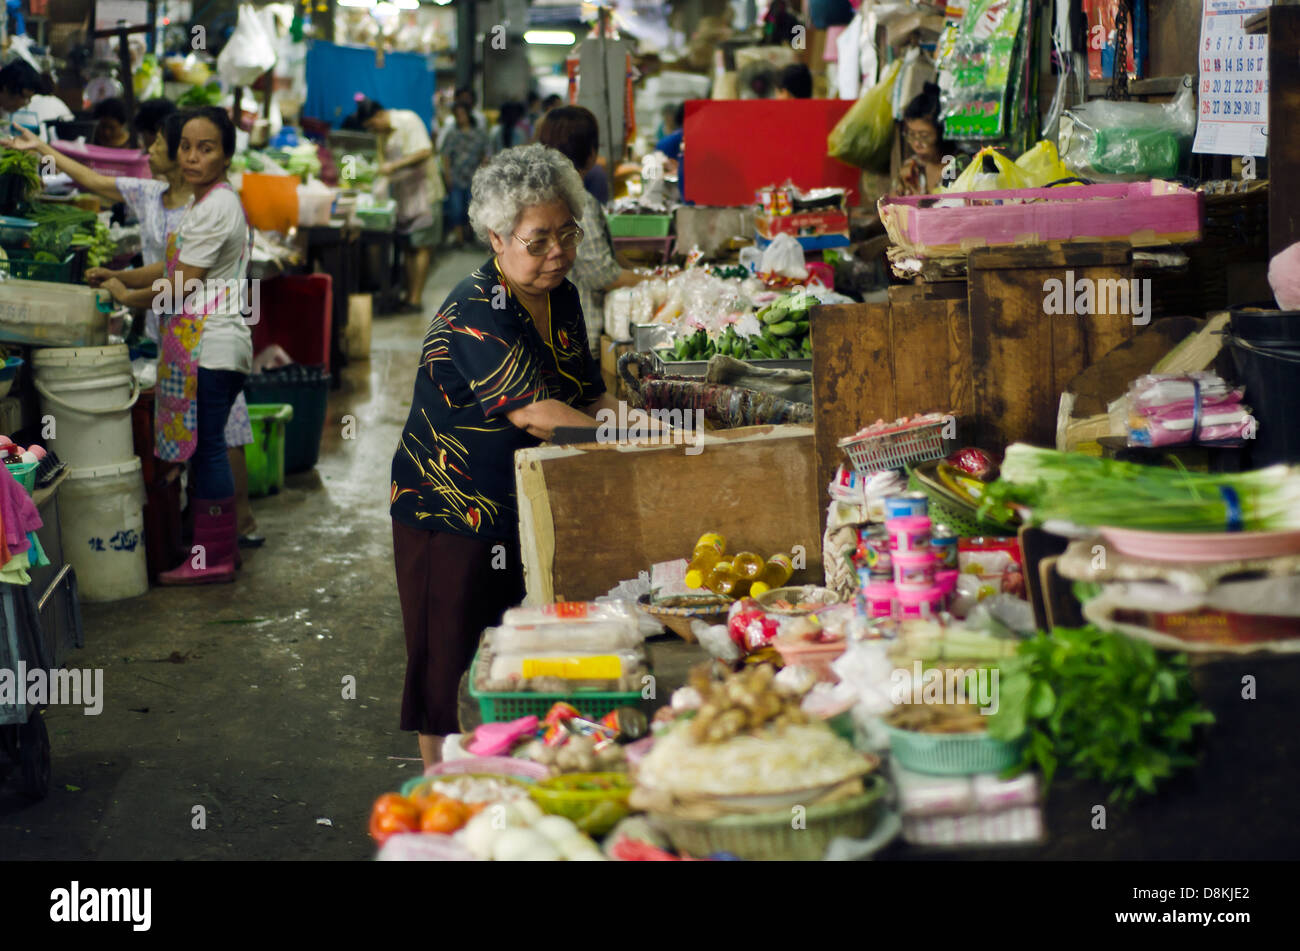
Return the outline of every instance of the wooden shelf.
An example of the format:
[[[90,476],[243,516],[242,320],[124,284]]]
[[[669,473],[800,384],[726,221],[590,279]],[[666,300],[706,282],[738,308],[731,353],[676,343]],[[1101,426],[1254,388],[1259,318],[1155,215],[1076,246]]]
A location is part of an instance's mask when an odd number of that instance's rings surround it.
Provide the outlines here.
[[[1145,79],[1130,80],[1128,87],[1130,94],[1134,96],[1173,95],[1177,94],[1182,84],[1183,76],[1165,76]],[[1104,97],[1111,85],[1111,81],[1107,79],[1089,80],[1087,89],[1089,97]]]

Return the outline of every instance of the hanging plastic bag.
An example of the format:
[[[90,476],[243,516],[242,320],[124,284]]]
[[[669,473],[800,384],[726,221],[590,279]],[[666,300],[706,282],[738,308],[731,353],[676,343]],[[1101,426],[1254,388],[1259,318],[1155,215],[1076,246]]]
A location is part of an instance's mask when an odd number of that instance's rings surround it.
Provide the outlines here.
[[[1094,100],[1068,110],[1062,117],[1059,144],[1062,161],[1078,176],[1105,181],[1131,181],[1175,177],[1196,131],[1195,104],[1190,77],[1184,77],[1182,89],[1170,103],[1156,104]]]
[[[241,4],[235,30],[217,58],[217,70],[220,77],[227,86],[249,86],[275,65],[277,59],[272,40],[255,8],[249,4]]]
[[[828,154],[848,164],[879,171],[888,165],[894,130],[892,107],[892,92],[902,61],[896,60],[885,69],[882,79],[859,98],[829,134],[827,142]]]
[[[1024,174],[1029,187],[1044,187],[1054,182],[1073,177],[1073,173],[1061,162],[1056,146],[1051,141],[1041,140],[1020,156],[1014,163]]]
[[[964,171],[946,190],[952,193],[981,191],[1019,189],[1032,187],[1024,173],[1013,161],[993,147],[985,147],[978,152]]]

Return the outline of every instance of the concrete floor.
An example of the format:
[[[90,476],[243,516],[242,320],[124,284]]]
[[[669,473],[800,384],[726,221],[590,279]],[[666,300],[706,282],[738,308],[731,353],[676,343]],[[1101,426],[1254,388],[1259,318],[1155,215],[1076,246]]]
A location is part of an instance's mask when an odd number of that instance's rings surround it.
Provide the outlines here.
[[[72,653],[68,666],[103,669],[105,704],[99,717],[57,706],[46,713],[52,748],[53,791],[42,803],[27,804],[8,782],[0,788],[0,859],[367,859],[374,855],[365,827],[373,798],[420,772],[415,737],[397,730],[404,655],[387,512],[391,456],[406,416],[427,318],[417,315],[376,319],[370,359],[345,368],[343,389],[332,391],[320,462],[314,471],[291,477],[281,494],[253,502],[267,545],[249,553],[237,584],[186,589],[154,589],[138,600],[84,607],[86,649]],[[431,276],[426,301],[431,309],[482,260],[482,253],[443,254]],[[356,677],[356,700],[344,699],[344,677]],[[347,415],[355,416],[355,438],[344,439]],[[195,829],[198,806],[206,816],[206,829]]]

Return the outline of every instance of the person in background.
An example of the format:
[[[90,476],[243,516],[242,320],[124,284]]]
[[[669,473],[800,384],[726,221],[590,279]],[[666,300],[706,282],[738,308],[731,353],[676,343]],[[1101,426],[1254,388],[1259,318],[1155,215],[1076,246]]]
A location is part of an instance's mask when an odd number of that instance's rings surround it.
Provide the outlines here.
[[[121,98],[111,97],[96,104],[92,111],[92,117],[99,123],[96,127],[93,144],[104,147],[117,148],[139,148],[138,143],[129,126],[129,120],[125,104]]]
[[[141,103],[137,111],[135,121],[135,129],[143,149],[148,151],[152,148],[155,138],[160,134],[167,119],[178,111],[178,107],[170,100],[163,98],[154,98]]]
[[[238,553],[238,533],[234,482],[225,434],[233,403],[252,368],[252,340],[246,316],[246,281],[253,237],[239,199],[225,178],[235,150],[235,127],[228,114],[219,107],[203,107],[184,116],[178,152],[183,177],[194,193],[194,202],[167,243],[166,260],[101,281],[116,301],[136,308],[169,301],[163,317],[155,423],[156,456],[177,467],[192,458],[190,496],[194,519],[194,544],[201,553],[159,576],[163,585],[186,585],[234,581]],[[195,280],[203,289],[192,290]]]
[[[439,153],[443,151],[446,136],[450,134],[457,126],[455,107],[459,105],[465,107],[473,118],[475,127],[486,132],[488,124],[484,115],[476,106],[476,95],[470,87],[458,87],[455,91],[452,106],[452,110],[447,116],[439,130],[436,143]]]
[[[554,93],[545,97],[542,102],[542,112],[543,116],[552,110],[561,106],[565,103],[560,95]]]
[[[578,247],[570,278],[578,288],[587,330],[587,340],[596,348],[604,326],[604,305],[606,292],[640,283],[644,278],[617,261],[604,209],[589,190],[584,189],[582,204],[576,217],[586,237]],[[578,106],[563,106],[547,114],[538,133],[538,142],[557,150],[570,160],[579,174],[585,175],[595,166],[599,144],[599,127],[595,115],[588,109]]]
[[[358,103],[356,114],[365,129],[380,136],[384,161],[379,172],[390,180],[391,196],[396,203],[396,231],[410,247],[406,260],[407,299],[400,312],[413,313],[423,311],[422,297],[430,263],[431,249],[438,241],[437,227],[431,208],[429,180],[434,157],[433,145],[423,121],[411,110],[387,109],[374,100],[364,99]]]
[[[39,136],[44,142],[55,138],[47,124],[74,119],[74,115],[65,102],[54,94],[55,84],[49,73],[41,76],[42,87],[31,99],[27,108],[36,115],[40,129]]]
[[[447,135],[441,153],[447,189],[445,224],[452,229],[452,247],[462,247],[466,242],[465,228],[469,223],[468,211],[471,197],[471,186],[476,171],[488,158],[488,141],[486,132],[476,125],[472,110],[461,101],[453,105],[453,118],[457,124]]]
[[[528,142],[531,132],[526,121],[526,106],[516,101],[508,101],[501,106],[498,122],[493,126],[489,140],[489,155],[495,155],[505,149]]]
[[[458,731],[458,685],[484,629],[498,624],[504,611],[524,598],[513,459],[516,450],[536,446],[559,426],[597,427],[596,412],[618,406],[605,389],[589,349],[578,290],[566,279],[583,236],[576,220],[588,199],[571,161],[551,149],[535,143],[503,151],[474,173],[469,217],[480,239],[490,243],[493,255],[457,285],[442,304],[425,337],[408,417],[392,462],[390,496],[395,569],[404,630],[407,660],[399,729],[416,732],[425,767],[440,761],[444,736]],[[505,287],[504,306],[498,306],[493,287]]]
[[[922,91],[910,101],[904,109],[902,127],[903,143],[912,153],[903,161],[895,187],[896,194],[905,195],[922,195],[940,193],[946,185],[943,177],[945,156],[955,154],[956,150],[950,144],[943,141],[939,118],[940,105],[939,88],[935,83],[927,83]],[[958,170],[955,162],[949,173],[954,177]]]
[[[807,65],[800,63],[793,63],[786,66],[781,73],[775,99],[812,99],[813,87],[813,76]]]
[[[672,130],[657,142],[656,150],[669,158],[668,175],[676,174],[677,178],[679,194],[684,199],[684,103],[679,103],[673,109]]]
[[[27,108],[33,96],[40,92],[43,86],[40,74],[28,64],[20,60],[16,60],[0,69],[0,133],[8,134],[12,114]]]

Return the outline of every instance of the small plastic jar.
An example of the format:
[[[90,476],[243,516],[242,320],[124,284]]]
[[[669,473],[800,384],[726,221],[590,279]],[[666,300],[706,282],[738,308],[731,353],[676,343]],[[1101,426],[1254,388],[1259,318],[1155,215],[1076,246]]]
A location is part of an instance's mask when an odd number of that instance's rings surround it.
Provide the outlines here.
[[[932,522],[928,516],[910,516],[890,520],[885,524],[890,534],[890,550],[895,553],[928,550],[930,546]]]
[[[936,585],[929,588],[922,589],[902,588],[898,589],[897,598],[901,620],[933,618],[944,610],[944,595],[941,589]]]
[[[896,596],[896,587],[891,581],[883,580],[874,580],[864,588],[862,594],[865,605],[866,617],[874,619],[892,617],[893,603]]]
[[[927,589],[936,585],[936,559],[931,551],[908,551],[895,553],[894,559],[895,585],[901,590],[906,588],[915,589]]]

